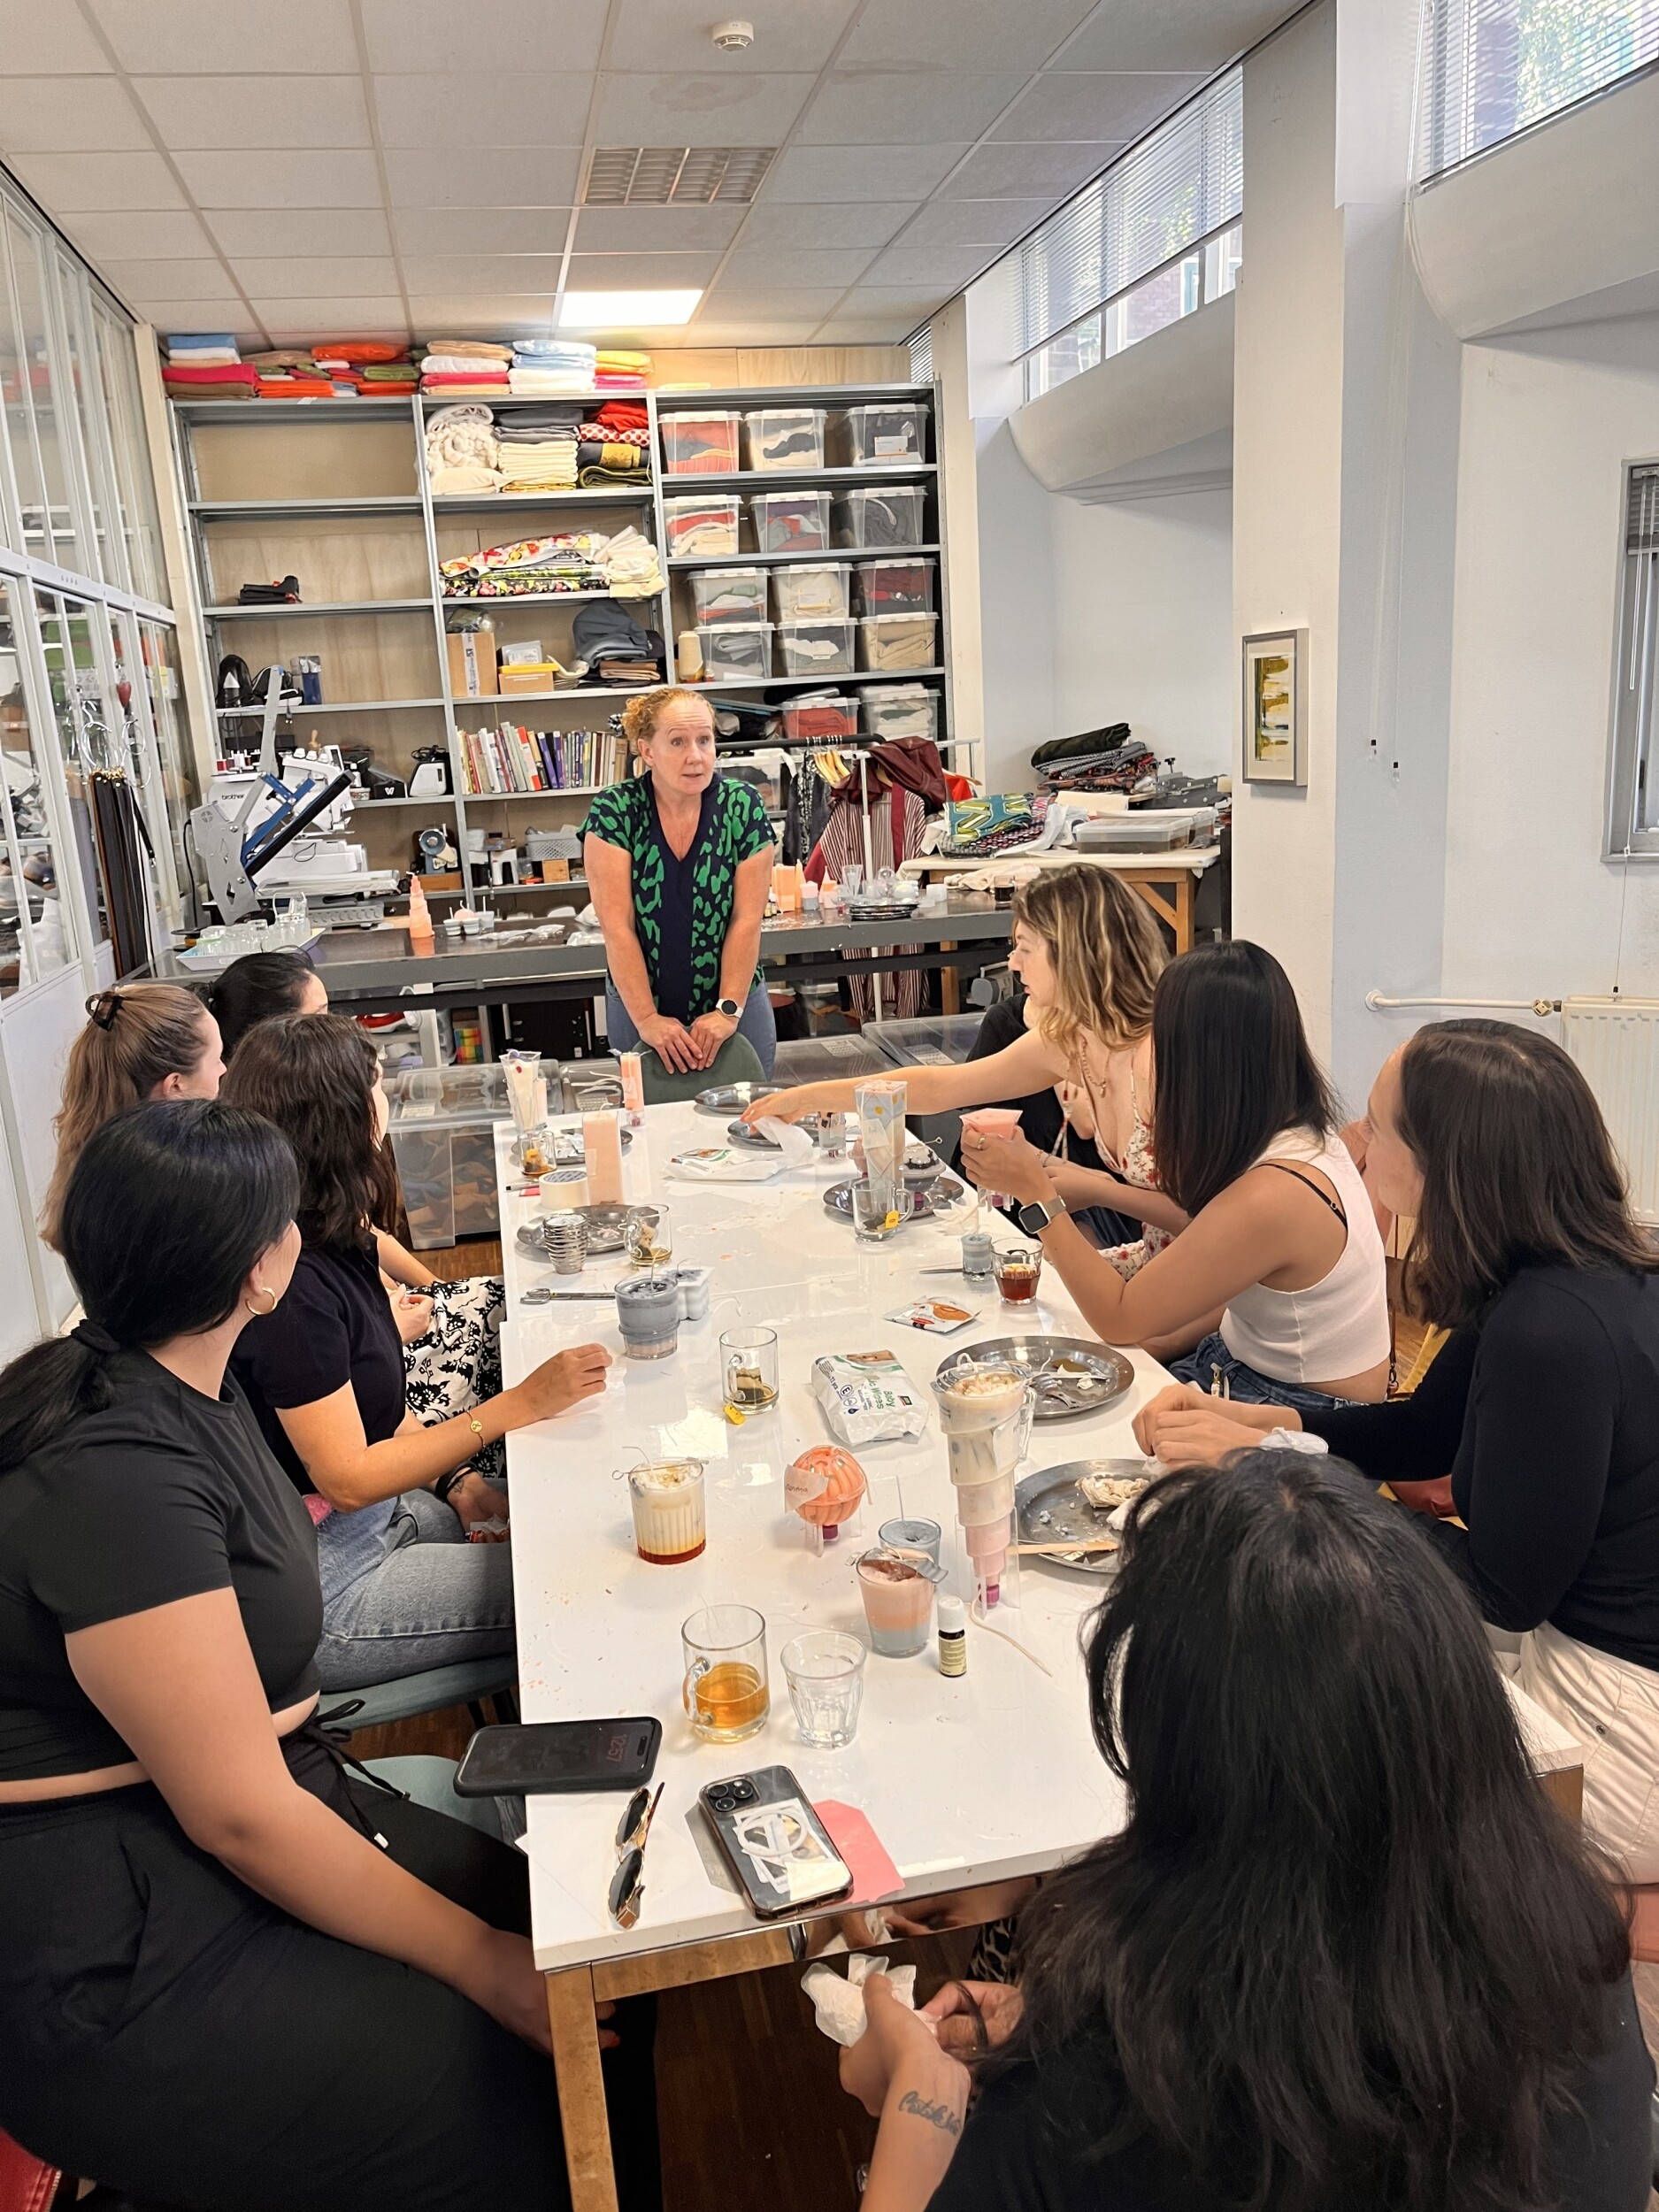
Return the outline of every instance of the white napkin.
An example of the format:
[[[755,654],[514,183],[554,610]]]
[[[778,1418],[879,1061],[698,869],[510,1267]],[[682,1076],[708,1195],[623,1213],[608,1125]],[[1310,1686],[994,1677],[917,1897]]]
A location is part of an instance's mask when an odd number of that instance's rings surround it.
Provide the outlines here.
[[[710,1145],[672,1156],[668,1164],[670,1174],[687,1180],[743,1183],[765,1182],[788,1171],[806,1166],[814,1156],[813,1141],[803,1129],[775,1120],[769,1120],[760,1125],[780,1148],[774,1153],[727,1145]]]
[[[812,1965],[803,1978],[802,1986],[814,2005],[818,2027],[828,2039],[847,2048],[861,2039],[866,2024],[863,1985],[872,1973],[888,1973],[895,1996],[908,2008],[914,2009],[915,1965],[890,1969],[884,1955],[856,1954],[849,1956],[848,1975],[844,1979],[823,1961]]]

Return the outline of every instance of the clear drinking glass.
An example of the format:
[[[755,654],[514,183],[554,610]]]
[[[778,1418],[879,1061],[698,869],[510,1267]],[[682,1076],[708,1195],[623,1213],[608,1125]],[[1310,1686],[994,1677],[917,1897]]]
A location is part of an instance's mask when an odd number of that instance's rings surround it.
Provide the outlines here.
[[[768,1411],[776,1405],[779,1396],[777,1334],[772,1329],[755,1328],[722,1333],[720,1345],[723,1402],[727,1414],[741,1418]]]
[[[628,1265],[634,1268],[664,1268],[672,1259],[673,1249],[671,1208],[664,1202],[633,1210],[627,1217],[625,1231],[625,1250]]]
[[[682,1624],[683,1678],[682,1701],[695,1733],[703,1740],[719,1744],[736,1743],[758,1732],[768,1717],[770,1707],[764,1617],[748,1605],[725,1604],[702,1608]]]
[[[995,1256],[994,1267],[999,1294],[1006,1304],[1021,1304],[1033,1302],[1036,1299],[1042,1265],[1042,1252],[1038,1246],[1000,1248]]]
[[[834,1749],[851,1742],[856,1734],[863,1693],[865,1646],[854,1636],[832,1630],[804,1632],[786,1646],[780,1656],[802,1741],[814,1748]]]
[[[895,1235],[903,1225],[909,1210],[909,1197],[902,1188],[879,1187],[866,1180],[854,1183],[850,1193],[856,1237],[858,1241],[881,1242]]]

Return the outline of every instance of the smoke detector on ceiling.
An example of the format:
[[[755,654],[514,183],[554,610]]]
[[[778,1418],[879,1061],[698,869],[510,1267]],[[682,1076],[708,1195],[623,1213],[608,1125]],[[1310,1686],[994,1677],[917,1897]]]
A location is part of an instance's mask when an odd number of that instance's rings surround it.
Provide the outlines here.
[[[719,50],[728,52],[743,51],[754,43],[755,35],[753,22],[734,19],[717,25],[712,31],[713,42]]]

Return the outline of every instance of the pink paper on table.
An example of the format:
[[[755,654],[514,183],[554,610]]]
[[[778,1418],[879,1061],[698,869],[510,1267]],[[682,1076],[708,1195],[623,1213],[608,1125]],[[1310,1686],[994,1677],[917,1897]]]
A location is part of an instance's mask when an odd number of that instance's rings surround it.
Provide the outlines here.
[[[818,1801],[814,1807],[841,1857],[853,1874],[853,1889],[848,1898],[836,1901],[836,1910],[846,1910],[874,1903],[902,1893],[904,1884],[893,1861],[862,1811],[835,1800]]]

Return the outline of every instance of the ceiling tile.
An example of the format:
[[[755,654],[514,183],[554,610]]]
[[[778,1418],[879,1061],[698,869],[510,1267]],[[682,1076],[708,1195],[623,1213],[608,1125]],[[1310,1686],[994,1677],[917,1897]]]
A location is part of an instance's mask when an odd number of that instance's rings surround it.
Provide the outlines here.
[[[0,79],[0,150],[11,154],[150,149],[152,142],[127,93],[115,78],[27,77],[7,75]]]
[[[348,0],[284,0],[280,8],[259,4],[257,0],[92,0],[93,7],[124,69],[160,74],[267,73],[351,73],[359,66]]]
[[[567,207],[574,204],[580,163],[580,148],[534,150],[493,149],[485,165],[473,153],[438,148],[426,154],[388,149],[383,157],[392,205],[411,209],[474,209],[483,191],[494,205],[514,208]]]
[[[844,65],[890,68],[911,62],[972,71],[1017,70],[1027,75],[1041,67],[1070,33],[1090,13],[1093,0],[950,0],[948,20],[941,22],[940,10],[917,4],[917,0],[870,0],[840,58]]]
[[[271,210],[206,210],[203,219],[219,246],[227,254],[257,256],[304,255],[330,256],[383,254],[391,250],[386,215],[379,209]]]
[[[245,353],[260,348],[265,342],[264,334],[250,321],[250,311],[240,300],[217,307],[196,300],[177,301],[130,297],[128,303],[140,319],[153,323],[161,334],[184,334],[204,330],[210,323],[215,332],[230,331]],[[204,305],[211,311],[204,314]]]
[[[311,323],[296,328],[280,325],[270,327],[267,340],[272,348],[296,349],[308,348],[316,341],[330,337],[336,339],[350,338],[403,346],[410,341],[410,326],[401,320],[379,326],[368,326],[354,322],[349,325],[322,329]],[[250,345],[244,351],[260,350],[260,347]]]
[[[181,153],[175,157],[180,173],[199,205],[224,209],[380,207],[382,199],[373,156],[369,150],[329,150],[308,152],[260,151],[247,153],[205,151]]]
[[[480,254],[403,257],[404,282],[411,292],[458,297],[494,293],[552,292],[557,285],[561,261],[560,253],[514,255]]]
[[[692,288],[706,285],[712,278],[720,258],[716,251],[697,253],[573,254],[566,288],[605,290],[644,288]]]
[[[164,142],[172,150],[362,148],[372,144],[360,81],[357,77],[182,76],[134,78],[134,88],[153,119]]]
[[[895,287],[933,288],[935,298],[942,298],[972,280],[994,256],[994,250],[980,246],[909,248],[905,234],[869,268],[865,280],[871,284]]]
[[[1291,12],[1282,0],[1112,0],[1112,5],[1087,26],[1061,59],[1066,70],[1133,71],[1173,70],[1210,74],[1262,38]]]
[[[978,200],[935,199],[925,205],[896,242],[901,250],[971,246],[1009,246],[1041,220],[1056,203],[1054,195],[1037,198],[1013,198]]]
[[[845,288],[838,285],[818,288],[727,287],[723,284],[707,298],[706,311],[711,320],[763,326],[774,318],[779,321],[800,322],[824,316],[835,308]],[[701,310],[696,329],[702,328]]]
[[[555,8],[545,0],[467,0],[462,15],[452,0],[362,0],[362,15],[371,68],[378,72],[429,71],[441,73],[459,65],[483,66],[493,61],[511,69],[586,73],[597,66],[606,12],[605,0],[569,0]]]
[[[884,202],[921,198],[930,192],[968,148],[964,143],[879,146],[861,142],[841,147],[791,146],[779,158],[766,182],[767,201],[795,204]]]
[[[12,164],[27,187],[52,212],[61,214],[91,210],[180,209],[187,204],[164,157],[154,152],[109,152],[50,153],[20,157]]]
[[[900,344],[926,316],[926,309],[921,313],[903,311],[896,308],[873,317],[864,310],[850,315],[837,315],[823,322],[816,334],[818,342],[841,344]]]
[[[390,149],[470,149],[475,199],[481,185],[495,191],[494,148],[580,147],[593,81],[590,75],[505,69],[498,73],[472,72],[376,76],[373,85],[382,144]]]
[[[1105,169],[1125,148],[1127,141],[1069,141],[1052,143],[989,144],[975,149],[941,188],[947,198],[982,199],[1002,197],[1064,196]]]
[[[793,248],[781,257],[776,247],[744,245],[732,254],[721,273],[720,289],[723,296],[727,287],[758,290],[780,276],[793,285],[842,288],[856,281],[872,260],[875,248],[833,249]]]
[[[766,74],[683,74],[607,73],[601,90],[595,142],[603,145],[777,145],[794,124],[816,80],[807,73]]]
[[[331,296],[273,300],[251,299],[254,310],[266,328],[304,329],[312,335],[341,337],[358,335],[383,327],[403,327],[403,304],[397,296],[357,297],[348,302]]]
[[[130,300],[158,296],[179,302],[192,298],[202,301],[229,301],[236,299],[236,288],[218,259],[114,259],[105,257],[99,260],[99,272],[113,288]]]
[[[155,260],[214,259],[213,243],[194,213],[164,211],[76,214],[65,222],[81,250],[95,260]]]
[[[703,206],[587,208],[580,214],[576,243],[582,251],[611,251],[720,250],[731,243],[747,211],[741,204],[719,204]]]
[[[810,105],[800,132],[800,145],[900,144],[976,139],[1023,90],[1027,78],[1015,73],[982,74],[918,68],[900,71],[837,69],[826,81]]]
[[[879,286],[864,282],[849,293],[837,312],[836,322],[859,321],[878,322],[891,318],[903,334],[929,315],[950,293],[950,288],[942,285],[921,288],[912,285]]]
[[[411,295],[411,311],[415,330],[420,336],[496,334],[545,334],[551,327],[552,296],[551,291],[522,295],[505,293],[472,297],[435,295]]]
[[[239,259],[232,265],[238,282],[250,297],[269,298],[326,296],[339,299],[394,293],[398,288],[397,268],[389,257],[300,257]]]
[[[818,319],[795,323],[757,322],[697,321],[688,334],[697,349],[721,347],[745,347],[765,349],[810,343],[818,334]]]
[[[743,231],[744,248],[763,246],[788,248],[878,247],[887,242],[915,209],[914,203],[805,204],[765,198],[752,207]]]
[[[854,0],[816,0],[806,8],[791,0],[759,0],[747,11],[757,34],[754,46],[741,53],[721,54],[712,44],[711,31],[719,12],[688,8],[683,0],[623,0],[612,53],[619,57],[647,55],[657,67],[691,74],[716,71],[735,76],[782,72],[818,72],[827,62],[854,9]]]
[[[562,254],[572,211],[569,207],[508,207],[458,208],[395,208],[393,219],[398,250],[406,254]]]
[[[96,73],[109,70],[110,61],[73,0],[0,0],[0,47],[9,69],[20,73]]]
[[[1064,72],[1038,78],[993,135],[997,142],[1133,138],[1155,124],[1196,89],[1203,80],[1196,75]]]

